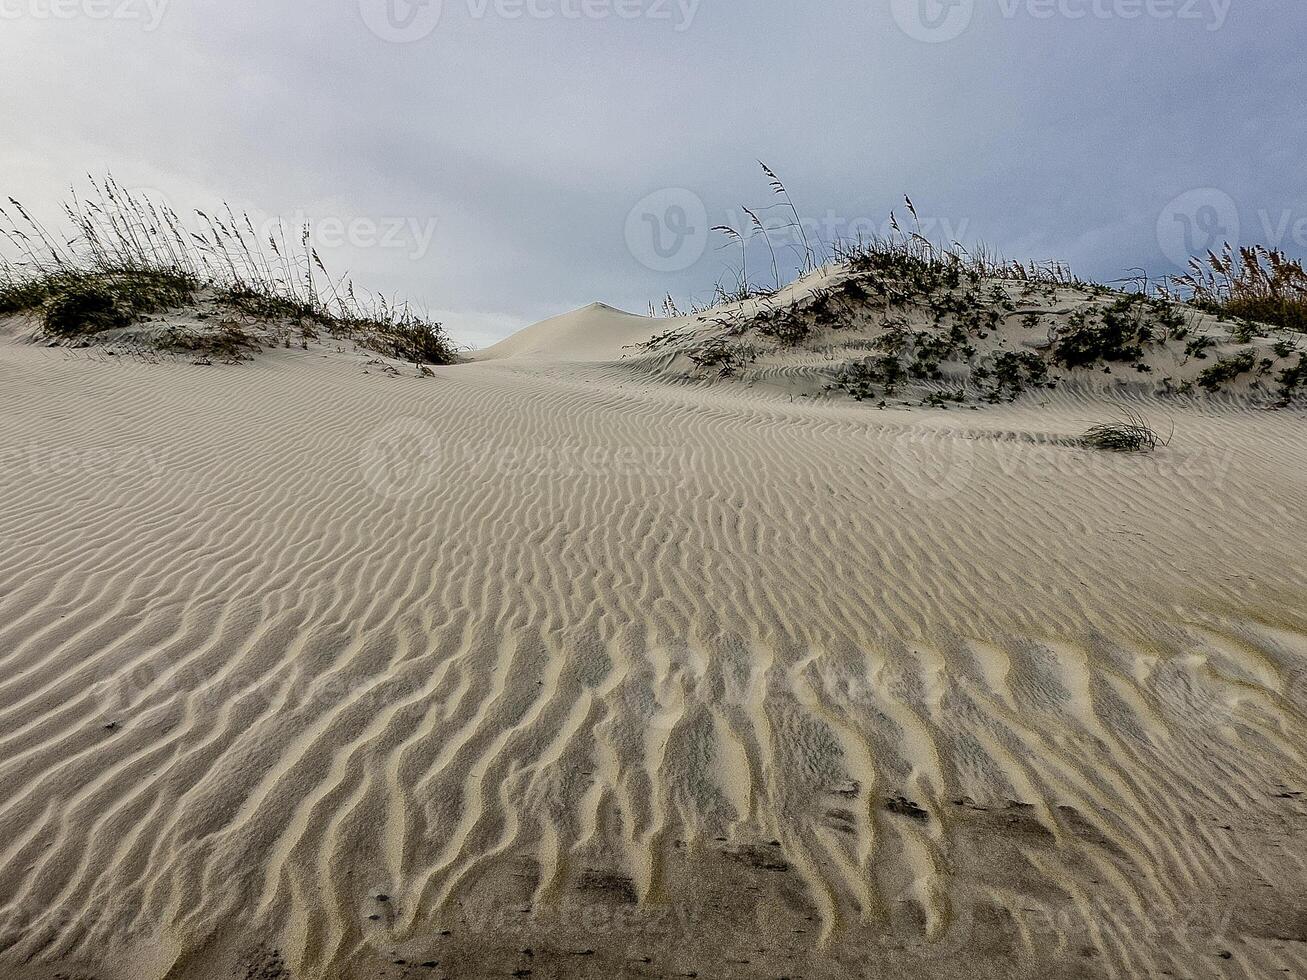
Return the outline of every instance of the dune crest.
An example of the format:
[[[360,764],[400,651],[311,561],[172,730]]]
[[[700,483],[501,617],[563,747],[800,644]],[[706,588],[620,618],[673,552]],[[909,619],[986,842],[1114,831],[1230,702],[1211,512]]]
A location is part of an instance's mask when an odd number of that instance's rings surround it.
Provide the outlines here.
[[[529,356],[537,358],[579,362],[617,360],[623,356],[624,349],[647,340],[658,322],[648,317],[629,313],[599,302],[595,302],[579,309],[525,328],[507,339],[474,355],[477,361]]]

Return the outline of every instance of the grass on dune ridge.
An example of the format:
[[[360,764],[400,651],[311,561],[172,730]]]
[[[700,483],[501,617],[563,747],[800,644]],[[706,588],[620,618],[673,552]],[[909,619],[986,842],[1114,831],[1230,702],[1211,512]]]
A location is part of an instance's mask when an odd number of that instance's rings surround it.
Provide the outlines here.
[[[1301,260],[1289,259],[1284,252],[1258,245],[1236,249],[1227,242],[1220,255],[1210,250],[1205,258],[1190,260],[1191,272],[1173,280],[1175,292],[1199,308],[1224,316],[1275,325],[1301,333],[1307,333],[1307,273]]]
[[[91,193],[63,206],[72,233],[57,236],[12,197],[0,209],[0,237],[9,247],[0,252],[0,316],[24,313],[39,315],[46,331],[57,339],[74,339],[134,324],[149,315],[189,305],[204,293],[225,311],[263,321],[286,321],[298,326],[306,340],[322,332],[388,356],[420,364],[452,364],[457,358],[456,348],[441,326],[402,303],[359,297],[348,279],[332,280],[311,241],[311,228],[306,225],[288,235],[281,222],[262,241],[247,213],[238,215],[228,206],[215,216],[196,210],[201,230],[191,230],[172,209],[126,190],[110,176],[99,181],[90,177]],[[238,328],[227,322],[228,341],[241,347]]]
[[[1065,264],[1006,261],[985,249],[929,241],[912,200],[904,198],[909,219],[902,225],[892,212],[886,234],[827,244],[804,232],[792,198],[775,171],[763,166],[783,218],[765,222],[758,216],[770,209],[742,209],[749,220],[739,227],[716,226],[737,259],[708,304],[694,304],[689,311],[699,325],[670,330],[637,347],[642,351],[685,356],[697,377],[728,377],[788,349],[829,360],[827,391],[842,391],[859,401],[908,401],[935,406],[1012,401],[1026,392],[1105,375],[1126,386],[1154,388],[1159,394],[1204,395],[1246,391],[1283,408],[1307,393],[1307,355],[1302,348],[1307,282],[1301,263],[1268,249],[1227,250],[1188,276],[1159,281],[1141,275],[1113,286],[1080,279]],[[790,238],[796,282],[810,281],[811,289],[784,285],[777,244]],[[669,295],[661,312],[674,319],[685,315]]]
[[[1007,279],[1038,284],[1107,290],[1107,286],[1078,278],[1064,263],[1006,261],[983,247],[968,251],[960,242],[936,243],[925,237],[917,211],[910,197],[903,198],[914,227],[905,231],[892,211],[889,217],[890,234],[828,244],[808,235],[788,187],[772,168],[759,162],[777,203],[769,208],[740,207],[747,220],[740,228],[722,224],[711,229],[725,237],[725,247],[739,249],[740,265],[717,282],[710,302],[692,305],[691,313],[699,313],[723,305],[776,295],[784,286],[775,235],[780,232],[797,240],[785,247],[798,256],[793,268],[801,279],[825,265],[846,265],[862,271],[897,272],[923,283],[927,277],[966,275],[972,278]],[[1219,256],[1215,251],[1191,260],[1189,273],[1153,281],[1146,277],[1128,280],[1161,301],[1186,304],[1228,319],[1255,322],[1307,334],[1307,272],[1301,259],[1291,259],[1283,251],[1259,245],[1236,249],[1227,242]],[[755,283],[749,267],[750,247],[761,237],[770,263],[771,285]],[[662,302],[662,311],[671,317],[682,313],[670,295]],[[769,224],[759,216],[778,209],[787,217]]]

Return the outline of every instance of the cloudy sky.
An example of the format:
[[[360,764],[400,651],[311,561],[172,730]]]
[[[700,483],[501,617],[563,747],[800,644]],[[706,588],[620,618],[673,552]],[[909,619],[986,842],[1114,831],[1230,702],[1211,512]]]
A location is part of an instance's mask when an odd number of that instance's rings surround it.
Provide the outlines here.
[[[733,257],[707,229],[746,220],[740,207],[774,204],[759,159],[783,175],[811,238],[874,232],[911,194],[929,237],[984,244],[1011,257],[1064,259],[1083,275],[1111,281],[1138,267],[1171,273],[1186,252],[1231,237],[1307,253],[1307,140],[1302,53],[1307,7],[1303,0],[371,0],[0,0],[0,191],[47,211],[90,171],[189,209],[227,200],[238,209],[314,220],[326,263],[374,290],[401,294],[444,319],[457,339],[476,345],[594,299],[642,312],[662,295],[705,299]],[[771,278],[758,242],[750,259],[756,278]]]

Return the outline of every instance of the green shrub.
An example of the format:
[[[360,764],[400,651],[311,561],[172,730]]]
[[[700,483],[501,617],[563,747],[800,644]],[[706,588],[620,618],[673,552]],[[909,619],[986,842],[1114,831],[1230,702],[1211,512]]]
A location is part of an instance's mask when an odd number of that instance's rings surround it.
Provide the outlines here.
[[[354,339],[359,345],[388,356],[418,364],[449,365],[456,361],[456,350],[440,329],[424,321],[409,319],[400,322],[388,323],[373,321],[355,325]]]
[[[1254,368],[1256,364],[1256,356],[1254,351],[1250,349],[1220,360],[1200,374],[1197,380],[1198,385],[1208,391],[1213,393],[1221,391],[1223,387]]]
[[[1166,328],[1170,322],[1169,318],[1163,319],[1155,307],[1155,302],[1139,294],[1130,294],[1092,314],[1084,313],[1071,317],[1067,328],[1062,331],[1055,341],[1053,355],[1055,362],[1068,368],[1092,367],[1101,362],[1116,363],[1136,363],[1143,359],[1145,347],[1157,340],[1149,320],[1150,313]]]
[[[1300,353],[1296,365],[1284,368],[1276,378],[1279,386],[1280,402],[1282,407],[1287,406],[1294,401],[1302,388],[1307,387],[1307,354]]]
[[[989,401],[1014,400],[1029,388],[1050,387],[1047,364],[1039,355],[1031,351],[998,351],[993,357],[991,365],[987,368],[978,368],[973,374]]]
[[[46,305],[43,324],[50,333],[63,338],[75,337],[129,325],[132,321],[130,314],[120,306],[114,292],[107,285],[90,281],[71,285],[59,291]]]
[[[1199,335],[1194,337],[1186,343],[1185,352],[1186,358],[1192,358],[1204,361],[1207,357],[1207,351],[1216,345],[1215,339],[1208,335]]]
[[[878,386],[884,396],[892,396],[907,379],[907,374],[898,354],[887,354],[847,363],[842,366],[836,377],[834,386],[843,389],[859,401],[876,397]]]
[[[18,279],[0,283],[0,316],[33,311],[43,306],[50,296],[47,283],[39,279]]]

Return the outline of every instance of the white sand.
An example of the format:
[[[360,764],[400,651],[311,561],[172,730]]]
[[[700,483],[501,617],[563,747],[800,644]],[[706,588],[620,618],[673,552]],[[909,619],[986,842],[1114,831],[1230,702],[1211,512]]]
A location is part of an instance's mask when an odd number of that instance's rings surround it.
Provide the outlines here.
[[[661,326],[599,305],[543,324],[431,379],[363,373],[360,356],[277,350],[238,367],[103,360],[6,341],[0,360],[0,976],[121,978],[534,977],[1086,977],[1307,976],[1307,795],[1307,728],[1307,440],[1302,413],[1136,402],[1178,429],[1173,445],[1149,457],[1094,454],[1066,442],[1114,411],[1100,396],[1061,391],[982,411],[879,411],[846,401],[795,399],[770,386],[672,384],[624,350]]]

